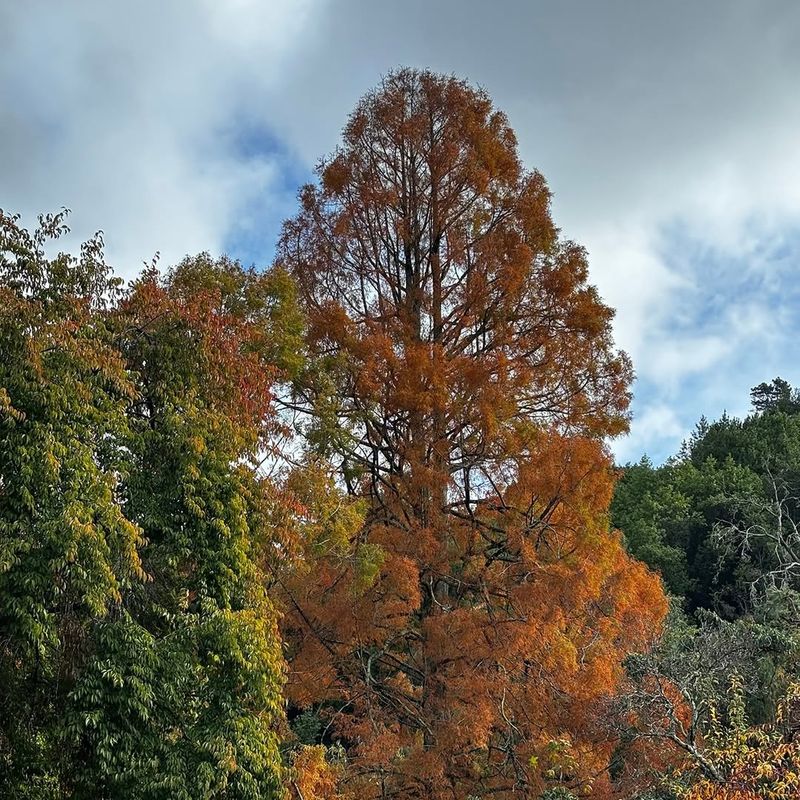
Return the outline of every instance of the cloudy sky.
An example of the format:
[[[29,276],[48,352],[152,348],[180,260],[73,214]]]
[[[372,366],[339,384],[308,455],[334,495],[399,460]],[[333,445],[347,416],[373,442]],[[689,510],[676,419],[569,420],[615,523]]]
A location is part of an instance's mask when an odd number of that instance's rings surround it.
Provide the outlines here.
[[[293,211],[297,186],[309,179],[315,161],[334,147],[347,113],[384,72],[400,65],[422,66],[464,77],[485,88],[511,119],[525,163],[544,172],[553,191],[555,220],[566,236],[584,244],[590,252],[593,281],[617,312],[616,341],[632,355],[638,374],[631,435],[613,446],[620,461],[638,459],[645,451],[657,462],[673,452],[700,416],[747,412],[749,387],[779,374],[800,386],[800,283],[800,3],[795,0],[482,0],[138,0],[134,3],[95,0],[0,2],[0,206],[32,222],[37,212],[69,206],[75,242],[103,228],[111,261],[127,276],[159,251],[163,265],[200,250],[231,253],[249,264],[268,265],[281,219]]]

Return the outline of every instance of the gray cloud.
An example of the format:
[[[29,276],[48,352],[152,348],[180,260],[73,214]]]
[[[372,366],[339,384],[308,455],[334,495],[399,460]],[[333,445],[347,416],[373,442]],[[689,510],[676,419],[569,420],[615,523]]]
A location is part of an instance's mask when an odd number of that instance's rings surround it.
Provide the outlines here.
[[[106,231],[109,254],[128,275],[159,249],[167,264],[201,248],[219,249],[229,229],[249,203],[271,189],[278,168],[267,154],[244,156],[234,148],[237,121],[250,116],[252,103],[267,115],[266,93],[278,79],[288,46],[297,38],[308,17],[309,4],[302,2],[143,2],[119,4],[94,0],[61,5],[35,0],[21,4],[4,3],[0,12],[0,142],[0,204],[30,217],[37,212],[71,206],[76,240],[101,227]]]
[[[795,377],[769,326],[773,297],[733,296],[718,326],[703,319],[704,299],[731,281],[724,267],[709,273],[699,250],[681,264],[664,251],[665,231],[676,229],[707,244],[717,260],[762,274],[762,289],[774,264],[759,257],[764,241],[780,236],[800,219],[800,105],[795,99],[800,70],[800,5],[792,0],[678,0],[603,0],[487,2],[476,0],[352,0],[293,2],[144,2],[121,5],[94,0],[60,5],[37,0],[0,9],[0,204],[29,213],[66,204],[77,210],[73,220],[81,235],[100,225],[106,230],[112,254],[128,268],[159,248],[168,262],[200,248],[221,249],[243,218],[272,231],[285,204],[286,176],[309,168],[334,147],[349,108],[392,66],[413,65],[457,73],[485,87],[509,116],[526,162],[544,172],[554,192],[554,216],[566,235],[589,247],[593,279],[617,311],[617,339],[632,354],[640,372],[640,422],[619,452],[668,447],[701,411],[714,415],[723,395],[744,397],[751,374],[721,374],[741,349],[748,364],[760,348],[777,355],[763,364]],[[240,126],[270,131],[280,149],[239,147]],[[714,392],[696,386],[701,374],[713,375]],[[724,322],[739,332],[728,336]]]

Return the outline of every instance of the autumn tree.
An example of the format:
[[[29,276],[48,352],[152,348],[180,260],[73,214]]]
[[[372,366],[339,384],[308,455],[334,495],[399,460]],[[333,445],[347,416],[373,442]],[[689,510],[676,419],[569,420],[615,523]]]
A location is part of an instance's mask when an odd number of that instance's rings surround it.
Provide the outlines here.
[[[151,268],[132,285],[117,308],[120,347],[138,391],[128,413],[132,437],[123,497],[127,515],[143,532],[142,564],[150,580],[132,587],[120,616],[126,626],[105,631],[73,694],[75,701],[102,718],[103,726],[84,729],[78,712],[75,721],[83,743],[91,749],[104,781],[124,797],[226,797],[265,800],[282,794],[278,729],[282,715],[283,661],[274,608],[266,592],[265,564],[277,544],[269,520],[277,493],[258,473],[258,465],[280,434],[272,390],[281,369],[290,370],[298,348],[286,347],[292,336],[291,294],[278,273],[266,278],[227,259],[199,255],[160,275]],[[137,686],[142,694],[124,702],[111,689],[117,680]],[[117,664],[111,675],[106,672],[108,661]]]
[[[300,191],[300,212],[284,226],[276,262],[296,278],[309,322],[310,369],[299,379],[293,404],[315,449],[338,464],[338,482],[365,506],[364,521],[335,542],[317,538],[301,578],[283,580],[291,704],[320,718],[321,742],[340,741],[349,758],[343,790],[359,798],[537,797],[541,791],[568,787],[579,796],[609,792],[606,768],[614,744],[593,725],[593,709],[615,689],[626,652],[640,647],[666,611],[659,580],[627,556],[607,522],[614,477],[605,440],[626,430],[631,367],[611,341],[612,312],[588,283],[586,252],[560,236],[550,217],[550,195],[542,175],[522,168],[512,130],[486,94],[457,79],[402,69],[362,99],[346,125],[341,146],[318,166],[319,182]]]
[[[63,215],[43,218],[37,231],[27,233],[15,217],[0,216],[0,758],[0,795],[13,798],[266,799],[281,796],[283,772],[278,737],[282,718],[283,660],[273,607],[267,594],[266,567],[280,546],[271,521],[281,506],[280,491],[259,473],[258,464],[274,446],[281,431],[274,405],[273,384],[299,367],[301,325],[288,279],[277,271],[265,277],[228,260],[200,255],[163,274],[151,269],[125,291],[104,261],[100,237],[85,244],[79,258],[47,255],[53,239],[65,230]]]

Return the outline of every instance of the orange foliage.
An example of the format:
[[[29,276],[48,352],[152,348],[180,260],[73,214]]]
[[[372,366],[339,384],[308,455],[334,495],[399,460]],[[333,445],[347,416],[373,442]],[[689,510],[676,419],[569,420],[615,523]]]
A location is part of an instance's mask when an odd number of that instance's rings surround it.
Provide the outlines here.
[[[331,764],[326,758],[325,748],[321,746],[308,746],[300,749],[295,756],[292,764],[293,779],[290,783],[290,796],[295,800],[345,800],[345,796],[339,792],[339,784],[341,769],[339,765]]]
[[[611,313],[588,283],[585,252],[560,238],[549,216],[549,193],[541,175],[521,168],[513,133],[486,95],[454,79],[401,70],[363,100],[349,120],[341,149],[320,167],[321,186],[303,189],[301,212],[284,226],[278,261],[297,278],[309,318],[309,349],[313,358],[332,359],[338,419],[354,436],[338,448],[349,490],[367,502],[366,520],[352,531],[349,551],[315,552],[309,569],[286,581],[284,633],[288,647],[290,700],[299,707],[317,706],[348,751],[346,782],[358,798],[536,797],[545,787],[561,785],[599,797],[611,791],[605,771],[615,743],[595,724],[594,709],[616,689],[625,653],[643,645],[667,610],[659,580],[627,556],[606,519],[614,478],[604,439],[626,430],[630,364],[611,342]],[[358,552],[368,546],[376,561],[373,581],[358,580]],[[300,390],[313,414],[323,392],[312,374]]]
[[[241,308],[230,308],[232,288],[220,285],[227,272],[253,284],[246,289],[254,293],[265,290],[259,285],[265,280],[224,261],[216,265],[201,254],[195,261],[188,259],[162,280],[154,269],[146,270],[134,286],[120,309],[126,319],[135,320],[138,336],[133,338],[147,354],[148,384],[156,398],[164,391],[168,379],[175,380],[166,371],[167,367],[184,371],[177,377],[183,380],[186,392],[195,392],[253,434],[252,446],[263,445],[277,427],[272,390],[278,371],[264,356],[270,342],[270,332],[263,322]],[[153,329],[160,331],[162,338],[152,352],[146,352]],[[168,348],[163,357],[157,347]],[[182,347],[186,350],[185,356],[177,357]]]

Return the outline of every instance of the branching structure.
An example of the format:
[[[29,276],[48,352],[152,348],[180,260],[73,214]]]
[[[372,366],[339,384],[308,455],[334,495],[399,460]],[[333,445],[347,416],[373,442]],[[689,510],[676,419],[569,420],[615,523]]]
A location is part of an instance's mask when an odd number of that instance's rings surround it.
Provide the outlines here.
[[[287,586],[285,632],[290,653],[290,695],[296,705],[322,708],[332,732],[345,743],[351,760],[350,783],[358,797],[404,798],[531,797],[548,784],[569,785],[581,792],[600,785],[612,743],[597,740],[587,723],[595,701],[613,691],[621,659],[664,615],[664,599],[657,579],[627,557],[606,522],[613,476],[603,439],[625,430],[631,366],[611,343],[611,313],[588,283],[583,249],[560,239],[549,215],[549,193],[541,174],[522,169],[513,132],[485,94],[454,79],[406,69],[390,76],[360,103],[347,124],[341,148],[319,167],[320,185],[302,190],[300,214],[285,224],[277,261],[296,277],[309,319],[309,354],[333,375],[332,386],[314,374],[299,386],[298,406],[318,420],[313,436],[341,459],[341,482],[366,503],[366,518],[346,544],[319,557],[309,574]]]

